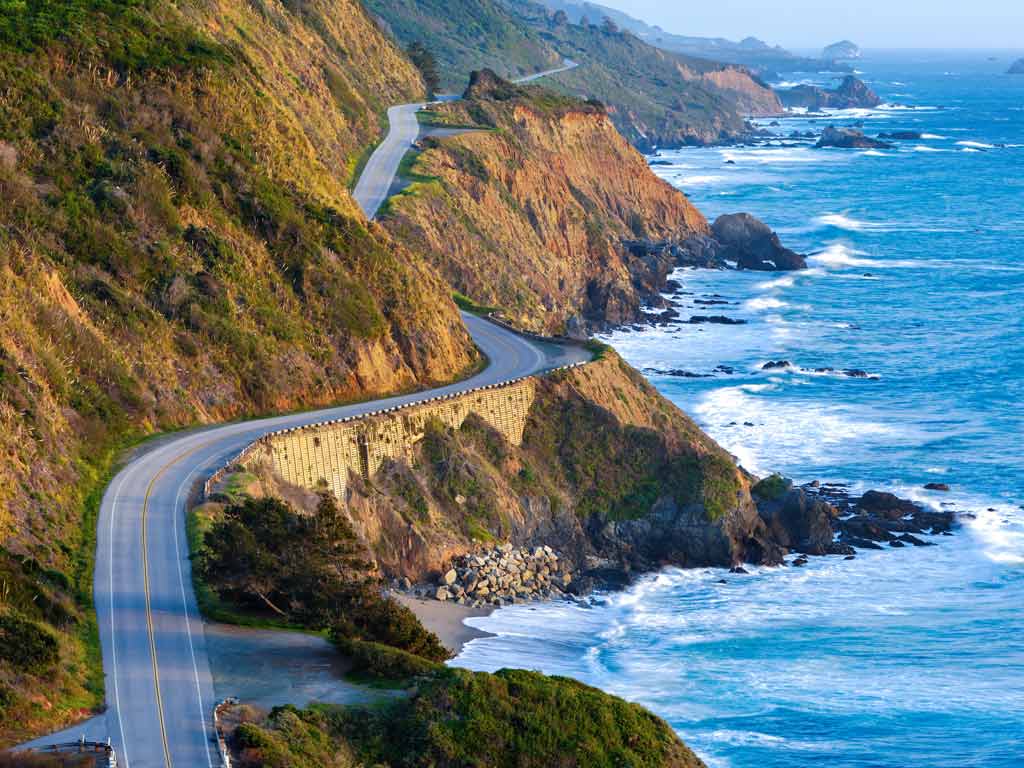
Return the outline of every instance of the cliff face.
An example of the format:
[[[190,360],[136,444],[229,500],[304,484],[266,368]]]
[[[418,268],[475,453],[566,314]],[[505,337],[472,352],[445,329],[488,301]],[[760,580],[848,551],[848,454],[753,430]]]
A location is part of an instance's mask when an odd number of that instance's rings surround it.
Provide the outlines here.
[[[510,541],[518,545],[555,547],[571,564],[583,588],[588,584],[587,573],[617,573],[649,570],[663,564],[728,566],[747,559],[771,562],[776,551],[751,499],[748,479],[727,454],[613,352],[605,351],[601,360],[537,380],[521,444],[515,445],[477,416],[468,417],[457,430],[438,424],[429,429],[410,460],[400,459],[385,463],[368,483],[351,473],[343,502],[356,530],[385,575],[430,581],[452,558],[496,541]],[[314,508],[316,500],[306,492],[283,486],[265,473],[264,488]]]
[[[469,91],[467,100],[440,108],[435,117],[454,124],[479,124],[483,129],[428,142],[413,168],[414,183],[390,202],[383,224],[398,238],[426,254],[454,288],[480,303],[500,307],[507,317],[526,328],[550,331],[564,331],[630,321],[637,315],[641,298],[653,292],[669,267],[628,255],[620,244],[623,238],[681,239],[707,230],[707,222],[682,194],[652,174],[643,158],[619,135],[602,109],[535,88],[514,87],[483,75]]]
[[[57,628],[62,653],[57,672],[39,675],[0,661],[2,709],[0,740],[69,718],[73,707],[97,703],[98,658],[85,656],[91,576],[91,519],[111,456],[125,442],[150,431],[257,412],[296,408],[448,380],[475,362],[475,353],[445,287],[426,263],[363,220],[346,189],[349,170],[381,129],[379,112],[387,104],[422,96],[419,74],[350,0],[313,0],[300,6],[238,2],[136,4],[74,0],[56,5],[31,3],[8,11],[0,30],[0,438],[0,576],[10,591],[3,608]]]

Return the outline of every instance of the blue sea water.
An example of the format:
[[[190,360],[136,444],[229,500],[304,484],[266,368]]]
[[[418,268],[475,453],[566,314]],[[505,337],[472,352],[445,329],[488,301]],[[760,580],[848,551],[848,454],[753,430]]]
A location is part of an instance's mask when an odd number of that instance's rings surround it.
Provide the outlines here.
[[[1024,77],[1006,77],[1009,53],[870,53],[857,67],[888,104],[878,109],[841,112],[828,119],[788,118],[770,129],[781,134],[861,121],[867,133],[914,129],[924,137],[885,151],[818,150],[782,138],[772,146],[663,151],[654,171],[686,192],[708,217],[749,210],[773,226],[788,246],[812,255],[807,272],[784,274],[682,270],[675,276],[685,291],[674,298],[681,314],[726,314],[749,322],[738,326],[688,325],[612,334],[609,340],[636,367],[710,374],[721,364],[736,370],[700,380],[651,375],[652,382],[757,474],[778,470],[801,481],[819,479],[892,490],[932,505],[948,504],[968,513],[956,537],[935,537],[936,547],[859,553],[856,561],[816,557],[807,568],[755,569],[745,577],[711,569],[662,571],[587,608],[564,604],[511,607],[471,622],[497,636],[470,643],[455,663],[475,669],[522,667],[571,676],[643,704],[666,719],[713,768],[909,766],[923,768],[1024,766],[1024,388]],[[825,368],[867,370],[876,380],[799,370]],[[792,370],[764,372],[763,362],[789,360]],[[729,303],[709,310],[693,301],[714,296]],[[926,482],[948,482],[951,493],[923,491]]]

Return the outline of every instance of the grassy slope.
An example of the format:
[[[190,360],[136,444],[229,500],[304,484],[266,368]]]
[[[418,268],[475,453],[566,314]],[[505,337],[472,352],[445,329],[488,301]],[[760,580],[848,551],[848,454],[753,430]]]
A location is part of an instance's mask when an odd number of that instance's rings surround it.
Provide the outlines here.
[[[353,398],[445,379],[473,362],[473,352],[445,288],[424,263],[363,221],[346,189],[348,169],[380,132],[379,113],[387,103],[420,97],[420,76],[352,0],[318,0],[284,5],[234,0],[72,0],[62,3],[2,0],[0,10],[0,321],[0,566],[4,587],[3,612],[18,612],[57,632],[61,660],[53,669],[33,670],[0,661],[0,745],[66,722],[99,702],[98,661],[89,611],[94,515],[114,455],[144,434],[178,425]]]

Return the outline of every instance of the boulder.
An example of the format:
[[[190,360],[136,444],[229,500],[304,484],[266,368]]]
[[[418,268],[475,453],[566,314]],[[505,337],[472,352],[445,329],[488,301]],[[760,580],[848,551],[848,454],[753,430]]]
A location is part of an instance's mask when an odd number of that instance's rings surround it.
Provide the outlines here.
[[[940,491],[947,492],[950,490],[950,486],[945,483],[934,482],[930,482],[925,484],[924,488],[928,490]]]
[[[793,251],[784,247],[777,235],[768,225],[748,213],[721,215],[712,226],[712,232],[720,247],[718,254],[722,260],[736,262],[739,267],[745,269],[768,271],[793,270],[805,269],[807,265],[805,258]]]

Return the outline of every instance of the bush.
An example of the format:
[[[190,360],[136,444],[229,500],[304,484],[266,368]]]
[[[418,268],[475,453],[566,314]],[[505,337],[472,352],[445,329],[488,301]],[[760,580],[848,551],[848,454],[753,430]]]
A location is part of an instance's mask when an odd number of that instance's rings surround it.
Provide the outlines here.
[[[26,672],[37,674],[45,673],[56,664],[59,658],[59,646],[56,637],[39,625],[15,615],[0,616],[0,657],[17,669]]]
[[[397,680],[429,674],[441,668],[439,664],[417,655],[381,643],[355,639],[343,635],[339,636],[332,629],[331,638],[341,654],[349,657],[352,662],[352,672],[380,679]]]
[[[751,488],[752,494],[766,500],[779,500],[787,493],[792,486],[792,481],[784,477],[777,473],[775,473],[761,480]]]

